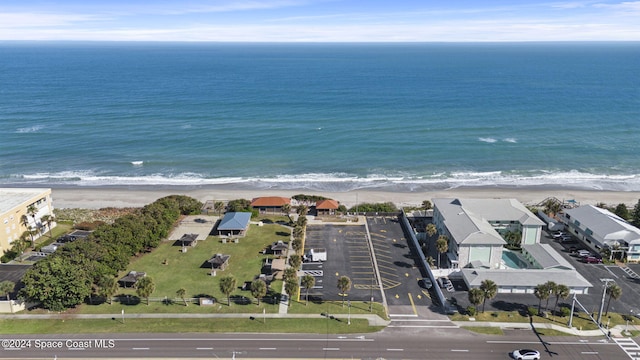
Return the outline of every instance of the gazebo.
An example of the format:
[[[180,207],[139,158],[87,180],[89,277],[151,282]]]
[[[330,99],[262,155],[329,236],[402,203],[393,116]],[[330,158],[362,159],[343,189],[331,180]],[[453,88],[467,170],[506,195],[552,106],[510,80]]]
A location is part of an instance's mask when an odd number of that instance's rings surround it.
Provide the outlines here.
[[[229,259],[230,259],[230,255],[219,254],[215,254],[212,258],[207,261],[207,262],[211,264],[212,271],[213,270],[217,269],[223,271],[224,271],[228,265]]]
[[[250,221],[252,213],[247,212],[227,212],[218,225],[217,231],[220,236],[229,235],[229,236],[233,235],[244,236],[249,226]]]
[[[118,280],[119,285],[126,288],[134,287],[138,280],[141,278],[146,276],[146,272],[141,272],[131,271],[126,275]]]

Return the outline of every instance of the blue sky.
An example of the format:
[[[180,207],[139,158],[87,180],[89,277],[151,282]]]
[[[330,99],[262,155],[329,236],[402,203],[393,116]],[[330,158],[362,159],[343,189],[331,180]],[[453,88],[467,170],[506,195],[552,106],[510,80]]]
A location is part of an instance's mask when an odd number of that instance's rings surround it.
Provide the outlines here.
[[[188,0],[180,1],[158,0],[57,0],[0,0],[0,40],[77,40],[142,41],[243,41],[328,42],[517,41],[640,41],[640,1],[624,1],[602,0],[598,1],[458,0],[239,0]]]

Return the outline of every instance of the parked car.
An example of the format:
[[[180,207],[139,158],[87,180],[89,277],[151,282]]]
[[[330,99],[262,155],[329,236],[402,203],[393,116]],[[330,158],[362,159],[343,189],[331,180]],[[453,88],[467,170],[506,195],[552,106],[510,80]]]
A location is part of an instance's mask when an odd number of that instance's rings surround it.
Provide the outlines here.
[[[554,233],[553,232],[552,236],[554,239],[558,239],[566,235],[564,232],[559,231]]]
[[[594,256],[583,257],[582,261],[586,263],[602,263],[602,259]]]
[[[576,253],[578,257],[583,258],[591,256],[593,256],[593,255],[590,251],[582,249],[577,251]]]
[[[419,280],[419,286],[425,289],[430,289],[433,285],[432,281],[428,278],[423,278]]]
[[[569,253],[574,253],[578,251],[578,248],[575,246],[570,246],[568,249]]]
[[[512,353],[513,358],[517,360],[539,360],[540,358],[540,354],[541,353],[536,350],[528,349],[521,349],[517,350],[514,350]]]
[[[562,236],[560,242],[563,243],[567,244],[570,243],[577,243],[577,240],[571,236],[564,236],[563,238]]]

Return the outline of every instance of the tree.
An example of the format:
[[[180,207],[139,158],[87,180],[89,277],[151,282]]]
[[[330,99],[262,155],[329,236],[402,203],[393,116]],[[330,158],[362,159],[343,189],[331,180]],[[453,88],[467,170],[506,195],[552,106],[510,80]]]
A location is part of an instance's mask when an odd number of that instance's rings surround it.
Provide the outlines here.
[[[634,207],[634,208],[631,213],[631,224],[636,227],[640,227],[640,200],[638,200],[638,201]]]
[[[540,314],[542,313],[541,309],[541,305],[542,301],[548,299],[550,295],[550,292],[548,287],[546,283],[545,284],[541,284],[537,285],[534,289],[534,294],[539,300],[538,313]]]
[[[306,299],[305,306],[308,304],[308,294],[309,290],[315,286],[315,279],[316,278],[311,275],[307,274],[301,278],[301,286],[305,288],[306,292],[305,301]]]
[[[471,288],[468,293],[468,298],[470,303],[474,305],[476,307],[481,304],[484,300],[484,291],[479,288]]]
[[[570,292],[570,290],[566,285],[562,284],[558,284],[554,289],[553,293],[556,298],[553,310],[554,315],[560,298],[565,299],[569,296]]]
[[[483,305],[482,312],[484,312],[485,308],[485,304],[487,299],[492,299],[496,296],[498,288],[497,287],[496,283],[491,280],[483,280],[479,288],[482,291],[483,295]]]
[[[447,252],[448,250],[448,237],[445,235],[440,235],[438,239],[436,241],[436,248],[439,254],[438,255],[438,268],[440,268],[440,259],[442,254]]]
[[[289,306],[291,305],[293,297],[297,293],[298,289],[298,285],[297,280],[293,279],[290,279],[285,282],[284,288],[289,298],[288,305]]]
[[[112,296],[119,290],[119,286],[116,280],[113,276],[103,275],[99,282],[99,295],[105,297],[108,301],[111,306],[112,303]]]
[[[292,247],[296,253],[300,253],[303,247],[302,239],[296,238],[292,241]]]
[[[429,210],[433,208],[431,201],[427,200],[425,200],[422,202],[422,206],[424,210]]]
[[[297,270],[300,268],[302,261],[302,260],[301,256],[297,254],[294,254],[289,257],[289,263],[291,267]]]
[[[251,283],[251,295],[257,299],[257,304],[259,307],[260,303],[260,299],[264,297],[265,296],[267,292],[267,288],[266,284],[263,280],[257,279]]]
[[[562,209],[562,204],[556,199],[548,199],[544,204],[544,213],[545,213],[551,217],[552,217],[558,214]]]
[[[225,206],[223,202],[221,201],[217,201],[215,202],[214,203],[214,210],[217,211],[218,215],[220,215],[223,210],[224,210]]]
[[[289,204],[284,204],[283,206],[282,204],[281,211],[289,218],[289,222],[291,222],[291,216],[290,218],[291,209],[291,205]]]
[[[612,298],[616,300],[620,298],[622,294],[622,288],[618,285],[614,283],[607,287],[606,291],[609,295],[609,297],[607,303],[605,315],[608,315],[609,307]]]
[[[558,285],[555,282],[551,281],[547,281],[546,286],[549,292],[549,297],[547,297],[545,307],[545,311],[549,310],[548,309],[548,304],[551,294],[555,294],[556,289]]]
[[[627,220],[630,218],[630,214],[626,204],[622,203],[621,203],[617,205],[614,211],[614,214],[625,220]]]
[[[298,217],[296,221],[296,226],[299,226],[303,228],[307,225],[308,220],[306,216],[302,215]]]
[[[22,258],[21,256],[27,248],[28,246],[28,241],[26,238],[26,234],[23,234],[21,237],[12,242],[12,250],[16,253],[19,258],[19,261],[22,262]]]
[[[14,289],[16,284],[14,282],[7,280],[0,282],[0,295],[5,295],[8,302],[10,299],[10,295],[11,293]]]
[[[437,229],[435,225],[436,224],[430,223],[426,226],[426,232],[429,238],[433,237],[437,232]]]
[[[300,218],[301,217],[305,216],[308,212],[309,208],[305,205],[299,205],[296,210],[296,211]]]
[[[48,231],[49,231],[49,237],[52,238],[52,230],[51,225],[52,225],[54,221],[54,217],[51,215],[45,215],[40,219],[45,223],[46,223]]]
[[[54,311],[61,311],[67,308],[76,306],[84,301],[91,294],[91,281],[85,269],[81,266],[73,263],[67,258],[60,256],[51,255],[35,264],[32,268],[27,271],[22,280],[24,286],[19,294],[30,302],[40,302],[44,308]]]
[[[232,276],[225,276],[220,279],[220,283],[219,284],[220,290],[227,298],[228,302],[228,306],[230,306],[230,295],[234,290],[236,286],[236,279]]]
[[[185,306],[188,306],[188,304],[185,298],[186,294],[186,290],[185,288],[181,288],[176,291],[176,295],[182,299]]]
[[[297,280],[297,270],[291,267],[285,269],[283,275],[283,279],[286,283],[287,280],[293,279]]]
[[[337,285],[339,291],[342,296],[342,307],[344,307],[344,301],[348,291],[351,289],[351,281],[349,277],[345,276],[341,276],[338,280]]]
[[[147,305],[149,305],[149,298],[154,291],[156,286],[153,280],[150,276],[145,276],[141,278],[136,282],[136,294],[141,297],[146,298]]]

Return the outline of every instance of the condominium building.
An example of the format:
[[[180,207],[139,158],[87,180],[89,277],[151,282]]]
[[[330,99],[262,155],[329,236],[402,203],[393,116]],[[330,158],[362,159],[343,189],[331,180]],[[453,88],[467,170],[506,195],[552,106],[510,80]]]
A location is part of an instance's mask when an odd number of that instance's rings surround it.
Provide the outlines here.
[[[49,230],[49,226],[54,226],[55,223],[48,223],[42,219],[53,215],[53,209],[51,197],[51,189],[37,188],[0,188],[0,255],[11,248],[11,244],[27,231],[34,230],[33,233],[34,238],[40,237],[43,233]]]

